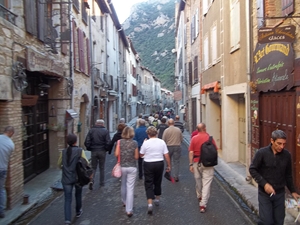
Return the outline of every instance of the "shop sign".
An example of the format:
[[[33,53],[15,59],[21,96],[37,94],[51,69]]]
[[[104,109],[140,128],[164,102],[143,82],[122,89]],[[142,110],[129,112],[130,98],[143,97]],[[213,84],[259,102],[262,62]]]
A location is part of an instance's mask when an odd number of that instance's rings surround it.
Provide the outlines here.
[[[260,92],[261,91],[265,92],[269,91],[277,91],[281,90],[286,87],[289,89],[293,86],[294,82],[294,76],[292,72],[294,68],[294,52],[291,43],[285,42],[271,42],[273,43],[257,44],[256,49],[254,53],[254,66],[253,81],[256,86],[256,91]]]
[[[182,91],[174,91],[174,99],[175,101],[179,101],[182,100]]]
[[[295,26],[291,25],[290,26],[271,28],[262,28],[258,30],[258,43],[264,44],[262,43],[279,42],[288,42],[292,43],[294,42],[296,38],[295,31],[296,30]]]

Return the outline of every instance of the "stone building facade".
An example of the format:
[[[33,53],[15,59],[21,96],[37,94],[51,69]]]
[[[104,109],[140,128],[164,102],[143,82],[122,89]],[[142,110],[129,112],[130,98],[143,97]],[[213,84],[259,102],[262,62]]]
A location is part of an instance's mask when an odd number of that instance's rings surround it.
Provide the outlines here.
[[[104,119],[109,130],[114,132],[119,119],[125,116],[128,122],[136,115],[137,95],[138,91],[136,81],[139,64],[138,55],[130,46],[111,2],[106,0],[80,0],[66,1],[62,0],[50,1],[33,0],[27,1],[12,0],[4,2],[0,10],[0,133],[8,125],[15,127],[15,134],[12,138],[15,144],[15,149],[12,155],[8,170],[8,177],[6,185],[7,193],[7,207],[12,208],[17,204],[21,204],[24,184],[50,168],[56,168],[60,151],[66,147],[66,135],[74,132],[78,137],[79,146],[84,147],[83,143],[87,132],[97,119]],[[134,101],[129,104],[129,100],[131,96]],[[122,110],[122,106],[126,106],[126,110]]]

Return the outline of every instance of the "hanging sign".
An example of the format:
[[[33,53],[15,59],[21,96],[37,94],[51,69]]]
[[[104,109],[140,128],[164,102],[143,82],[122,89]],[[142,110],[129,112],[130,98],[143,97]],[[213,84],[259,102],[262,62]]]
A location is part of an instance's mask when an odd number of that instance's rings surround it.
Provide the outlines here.
[[[265,92],[269,91],[277,91],[281,90],[286,87],[289,89],[293,86],[294,82],[294,76],[292,73],[294,69],[294,53],[293,48],[291,43],[285,42],[270,42],[272,43],[257,44],[254,54],[254,66],[253,81],[255,84],[258,92],[261,91]]]
[[[262,28],[258,30],[258,43],[262,43],[279,42],[288,42],[293,43],[296,39],[295,30],[296,30],[295,26],[291,25],[290,26],[271,28]]]

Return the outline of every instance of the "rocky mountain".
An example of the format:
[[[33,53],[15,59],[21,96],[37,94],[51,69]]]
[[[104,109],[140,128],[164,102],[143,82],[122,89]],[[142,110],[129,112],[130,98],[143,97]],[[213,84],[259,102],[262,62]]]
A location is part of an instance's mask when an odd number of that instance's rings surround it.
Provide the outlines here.
[[[145,2],[138,3],[131,8],[131,16],[124,21],[123,26],[126,35],[130,37],[136,50],[141,58],[141,64],[146,67],[156,75],[161,81],[162,87],[172,90],[174,89],[174,69],[175,55],[171,53],[175,46],[175,0],[149,0]]]

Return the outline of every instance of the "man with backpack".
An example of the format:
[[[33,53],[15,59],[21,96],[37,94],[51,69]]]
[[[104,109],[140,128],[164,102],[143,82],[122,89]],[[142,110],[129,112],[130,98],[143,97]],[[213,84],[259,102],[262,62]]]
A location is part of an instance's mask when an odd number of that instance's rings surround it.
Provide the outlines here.
[[[203,123],[199,123],[197,126],[198,134],[192,138],[190,143],[189,150],[189,169],[194,175],[195,180],[196,184],[196,191],[197,197],[199,201],[200,212],[203,213],[205,212],[210,195],[211,184],[213,179],[214,173],[214,166],[204,166],[203,163],[198,163],[201,156],[201,148],[203,144],[207,142],[210,138],[209,134],[206,131],[206,125]],[[211,139],[216,151],[217,147],[215,141]]]
[[[160,122],[158,114],[155,114],[155,115],[154,119],[153,119],[151,124],[156,128],[158,129],[158,125],[160,125],[161,121]]]
[[[160,123],[157,127],[158,134],[158,138],[162,139],[163,134],[166,128],[167,130],[168,126],[166,123],[166,118],[163,117],[161,120],[161,125]]]
[[[179,128],[183,134],[184,131],[184,126],[182,122],[180,120],[180,116],[178,115],[175,116],[175,121],[174,126]]]

